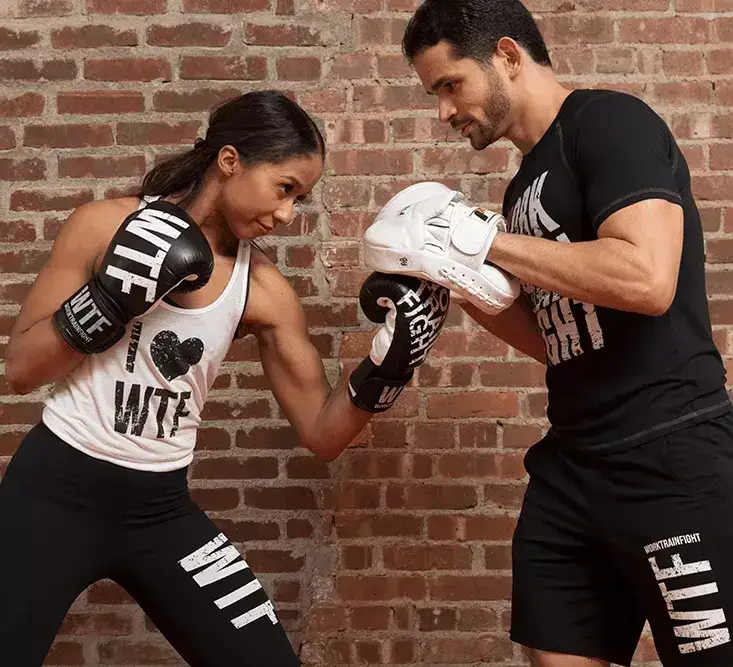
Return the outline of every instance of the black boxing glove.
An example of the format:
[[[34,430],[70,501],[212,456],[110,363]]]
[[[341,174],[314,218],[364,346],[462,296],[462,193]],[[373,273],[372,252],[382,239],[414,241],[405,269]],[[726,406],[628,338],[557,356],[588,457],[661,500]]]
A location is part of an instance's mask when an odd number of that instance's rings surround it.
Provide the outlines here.
[[[390,408],[412,376],[415,368],[423,362],[439,334],[447,316],[450,303],[450,291],[445,287],[410,276],[386,274],[375,272],[368,277],[360,290],[360,305],[364,313],[372,322],[383,323],[373,339],[370,355],[350,374],[349,392],[352,403],[358,408],[371,412],[381,412]]]
[[[213,269],[213,253],[207,240],[199,227],[184,210],[169,202],[156,201],[128,216],[114,235],[108,247],[99,270],[90,281],[64,302],[54,315],[53,321],[64,339],[74,349],[85,354],[101,352],[110,348],[124,336],[127,324],[134,318],[143,314],[170,291],[189,292],[203,287],[210,279]]]

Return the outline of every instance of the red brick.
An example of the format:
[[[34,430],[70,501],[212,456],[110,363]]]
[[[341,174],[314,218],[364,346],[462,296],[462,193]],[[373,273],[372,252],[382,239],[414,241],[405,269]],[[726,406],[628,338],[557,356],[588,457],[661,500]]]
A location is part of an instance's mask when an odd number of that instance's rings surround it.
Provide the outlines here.
[[[398,509],[467,509],[477,506],[476,488],[463,485],[439,484],[400,485],[391,483],[387,490],[387,507]]]
[[[668,51],[663,54],[662,64],[665,74],[672,76],[689,76],[703,74],[705,66],[705,57],[703,53],[699,51]]]
[[[49,251],[24,250],[19,251],[0,252],[0,271],[7,273],[38,273],[48,259]]]
[[[309,538],[313,536],[313,527],[309,521],[304,519],[292,519],[287,521],[286,529],[288,538],[294,539],[301,538]]]
[[[122,145],[138,145],[191,144],[198,135],[200,124],[194,121],[172,124],[151,122],[121,123],[117,123],[117,144]]]
[[[180,111],[184,112],[201,111],[207,111],[223,102],[239,95],[241,91],[232,88],[226,89],[197,88],[196,90],[188,91],[161,91],[154,94],[153,99],[153,108],[158,111]]]
[[[103,81],[139,81],[170,80],[172,76],[170,63],[162,59],[156,58],[120,58],[114,59],[86,60],[84,70],[84,78],[88,80]]]
[[[423,521],[421,517],[381,512],[375,515],[346,516],[342,514],[336,517],[335,528],[337,536],[341,539],[373,537],[417,537],[422,535],[423,529]]]
[[[180,69],[182,79],[242,80],[262,80],[267,76],[266,66],[266,58],[259,56],[242,57],[236,56],[183,56],[181,60]]]
[[[693,175],[692,179],[693,187],[693,194],[697,199],[704,200],[727,200],[733,186],[733,177],[725,175]]]
[[[278,79],[288,81],[312,81],[319,80],[321,75],[321,62],[320,58],[298,56],[300,57],[284,57],[277,60],[276,68]]]
[[[733,0],[675,0],[675,9],[677,13],[686,12],[692,13],[709,12],[724,12],[733,10]]]
[[[310,621],[309,622],[309,628],[316,632],[332,632],[346,629],[347,622],[347,616],[345,607],[330,607],[314,607],[309,610]]]
[[[429,638],[423,650],[426,663],[450,663],[457,664],[477,661],[494,664],[506,661],[512,657],[513,653],[512,643],[505,637],[484,636],[479,638],[465,638],[454,637],[448,638]]]
[[[66,190],[58,188],[48,190],[15,190],[11,195],[10,208],[14,211],[62,211],[74,209],[94,199],[93,194],[90,190]]]
[[[167,0],[86,0],[86,7],[88,12],[94,14],[103,14],[148,15],[161,14],[167,12]]]
[[[325,37],[321,31],[314,26],[286,24],[274,25],[263,25],[245,22],[243,27],[244,31],[244,42],[251,45],[264,46],[322,46],[327,44]]]
[[[607,17],[597,16],[568,16],[558,15],[542,17],[538,22],[541,31],[547,42],[554,45],[608,43],[613,41],[613,20]]]
[[[377,151],[359,150],[352,150],[334,151],[330,153],[328,158],[329,168],[333,170],[336,175],[394,175],[411,173],[413,169],[412,164],[412,152],[407,150],[386,149]]]
[[[57,108],[59,113],[76,114],[111,114],[136,113],[144,111],[144,99],[143,94],[135,91],[75,91],[71,92],[59,92],[57,98]]]
[[[455,631],[457,627],[457,609],[423,608],[425,609],[417,609],[418,625],[419,630],[423,632],[434,631]]]
[[[59,157],[59,177],[66,178],[108,178],[141,176],[145,174],[146,165],[144,156],[131,156],[127,157],[113,156],[105,157]]]
[[[335,77],[341,80],[364,79],[370,78],[372,70],[371,61],[371,55],[362,53],[349,53],[345,54],[336,54],[332,66],[331,74]]]
[[[136,639],[134,640],[112,640],[99,643],[97,650],[101,665],[120,664],[169,665],[178,662],[178,655],[172,647],[164,640],[156,641],[147,641]]]
[[[237,489],[233,488],[191,488],[191,494],[194,501],[206,511],[223,511],[236,509],[239,505],[239,493]],[[279,529],[275,538],[279,537]]]
[[[356,304],[352,303],[346,303],[342,304],[325,305],[315,304],[305,304],[304,308],[309,325],[313,327],[354,326],[358,325],[358,318]]]
[[[383,143],[387,141],[387,129],[383,121],[375,119],[343,119],[329,122],[326,127],[326,139],[329,144],[336,144],[351,143],[356,144]]]
[[[15,135],[12,129],[6,126],[0,126],[0,150],[5,150],[13,148],[16,146],[16,142]]]
[[[556,73],[560,75],[571,75],[591,74],[593,71],[593,59],[588,57],[588,50],[577,45],[577,47],[554,47],[550,50],[550,54]],[[598,60],[598,67],[608,66],[609,59],[612,67],[619,61],[626,62],[623,57],[619,58],[620,53],[624,49],[612,48],[610,49],[599,49],[596,51]]]
[[[73,0],[20,0],[18,15],[22,18],[56,16],[66,16],[71,14],[74,10],[74,4]]]
[[[397,478],[401,477],[403,473],[403,460],[402,455],[380,451],[367,450],[350,452],[347,461],[345,469],[345,477],[349,479],[374,479]]]
[[[433,394],[428,397],[428,418],[453,418],[457,419],[471,417],[509,417],[518,415],[518,397],[516,393],[510,392],[488,392],[475,391],[469,392],[442,394]]]
[[[0,51],[7,51],[17,49],[24,49],[35,45],[40,42],[40,35],[38,31],[30,30],[22,30],[12,29],[4,27],[0,27]]]
[[[39,403],[33,403],[21,402],[17,403],[0,404],[0,418],[3,424],[33,424],[39,422],[43,406]],[[15,318],[11,317],[7,318],[7,322],[2,321],[6,318],[0,317],[0,335],[9,335],[10,328]]]
[[[402,54],[379,54],[377,57],[377,74],[379,77],[392,78],[406,78],[414,75],[414,71]]]
[[[59,635],[121,635],[132,634],[132,620],[129,614],[110,612],[100,613],[68,613],[59,631]]]
[[[263,509],[286,509],[290,511],[312,509],[316,509],[316,501],[312,489],[303,487],[290,487],[275,487],[254,489],[244,488],[243,493],[245,506]]]
[[[650,86],[649,97],[652,102],[673,105],[684,105],[692,103],[708,103],[713,101],[713,87],[712,82],[698,81],[678,81],[676,82],[656,83]]]
[[[339,486],[339,488],[327,489],[324,493],[323,509],[330,510],[340,511],[350,509],[377,509],[380,504],[380,489],[376,484],[360,483],[352,483]]]
[[[460,545],[417,545],[401,544],[397,546],[384,546],[383,551],[384,567],[393,570],[425,571],[438,570],[466,570],[471,568],[472,554],[469,547]]]
[[[276,11],[276,15],[291,15],[295,14],[295,0],[277,0]]]
[[[328,479],[330,476],[330,470],[327,462],[312,455],[294,456],[288,459],[286,466],[287,477],[291,479]]]
[[[581,0],[580,5],[584,11],[632,11],[636,12],[647,11],[665,12],[668,8],[669,4],[667,0]],[[567,7],[565,0],[558,0],[563,7]]]
[[[347,98],[345,89],[342,87],[338,89],[325,89],[299,92],[297,96],[297,102],[309,111],[309,113],[321,113],[319,112],[332,113],[345,111]]]
[[[368,18],[357,18],[354,23],[355,25],[356,46],[395,44],[400,44],[407,24],[407,19],[397,18]]]
[[[35,93],[28,92],[26,93],[14,94],[8,93],[0,98],[0,117],[24,117],[37,116],[43,113],[45,106],[45,99],[42,95]]]
[[[707,53],[707,66],[709,74],[729,74],[733,73],[733,49],[720,49],[716,50],[712,50]]]
[[[339,576],[336,582],[337,593],[344,601],[365,601],[388,600],[394,598],[405,598],[413,600],[419,600],[425,597],[427,589],[426,583],[423,577],[371,576],[352,577],[348,576]]]
[[[727,17],[723,18],[715,18],[712,22],[716,36],[720,42],[729,42],[733,41],[733,17]]]
[[[421,155],[421,162],[426,173],[468,173],[483,174],[504,171],[508,168],[509,153],[507,149],[497,148],[490,148],[479,152],[469,149],[447,148],[449,149],[425,149]]]
[[[670,17],[668,18],[643,18],[623,19],[619,21],[619,33],[621,42],[638,43],[669,43],[674,44],[681,43],[685,44],[704,43],[711,40],[711,31],[712,23],[708,19],[696,17]]]
[[[261,418],[267,418],[271,416],[270,411],[270,402],[265,398],[253,399],[243,396],[234,398],[218,400],[209,400],[202,412],[202,419],[207,420]]]
[[[280,529],[277,523],[273,522],[241,521],[234,521],[226,519],[216,518],[215,522],[218,528],[233,542],[272,541],[280,538]]]
[[[51,43],[55,48],[64,49],[76,49],[110,47],[138,46],[137,34],[134,30],[117,28],[112,26],[102,25],[83,25],[85,26],[73,27],[69,26],[51,31]]]
[[[356,607],[351,610],[350,619],[351,628],[355,630],[365,630],[369,631],[384,630],[388,630],[391,611],[389,607],[381,606],[369,606],[367,607]]]
[[[341,547],[341,566],[347,570],[359,570],[371,568],[373,561],[373,557],[372,548],[368,546],[351,545]],[[10,448],[14,451],[18,444],[13,443]],[[352,625],[353,623],[353,611],[352,613]]]
[[[30,222],[22,220],[2,220],[0,223],[0,242],[5,243],[15,243],[32,242],[36,240],[35,226]]]
[[[349,180],[337,178],[330,178],[327,182],[323,184],[322,196],[324,205],[328,210],[355,207],[365,207],[369,205],[371,188],[369,183],[362,179],[356,180]]]
[[[0,78],[11,80],[73,80],[77,74],[77,66],[73,60],[54,60],[42,61],[40,66],[33,60],[20,60],[0,59]]]
[[[85,664],[83,644],[70,641],[56,640],[52,646],[44,663],[50,667],[60,666],[64,667],[81,666]]]
[[[232,35],[232,29],[228,26],[206,23],[189,23],[174,25],[154,25],[147,28],[146,35],[147,43],[155,46],[170,47],[197,46],[222,47],[229,43]]]
[[[18,159],[0,158],[0,181],[26,181],[41,180],[46,177],[46,164],[44,160],[37,158]]]
[[[391,111],[398,111],[402,112],[406,109],[417,109],[434,110],[436,100],[426,94],[422,86],[415,85],[411,86],[380,86],[354,86],[353,99],[355,111],[366,112]]]
[[[33,125],[25,127],[24,145],[31,147],[66,148],[83,148],[109,146],[114,143],[112,128],[107,125],[67,124],[65,125]]]
[[[202,13],[225,14],[230,15],[239,12],[244,12],[267,11],[271,6],[271,0],[183,0],[183,12]]]
[[[20,444],[25,437],[27,432],[24,430],[8,432],[0,434],[0,455],[7,456],[14,454]]]
[[[485,575],[465,576],[458,576],[442,575],[429,581],[429,588],[431,599],[448,601],[491,600],[504,600],[509,599],[511,588],[511,577]]]
[[[248,449],[290,449],[298,444],[298,440],[297,435],[293,427],[288,426],[281,428],[271,428],[255,427],[247,431],[238,431],[236,437],[236,447]]]

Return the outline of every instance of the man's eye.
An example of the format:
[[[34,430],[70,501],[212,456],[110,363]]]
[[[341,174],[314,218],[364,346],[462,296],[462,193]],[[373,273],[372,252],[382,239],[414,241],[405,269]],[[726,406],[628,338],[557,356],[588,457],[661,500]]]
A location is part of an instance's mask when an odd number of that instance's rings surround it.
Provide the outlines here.
[[[453,82],[448,82],[444,84],[445,88],[450,91],[453,92],[457,86],[457,84]]]
[[[286,195],[291,193],[294,188],[293,184],[284,183],[280,186],[282,190]]]

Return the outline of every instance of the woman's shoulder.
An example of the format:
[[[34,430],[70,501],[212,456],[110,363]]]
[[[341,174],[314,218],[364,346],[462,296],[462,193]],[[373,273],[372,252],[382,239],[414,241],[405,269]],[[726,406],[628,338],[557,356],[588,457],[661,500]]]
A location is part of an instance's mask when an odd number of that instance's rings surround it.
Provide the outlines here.
[[[250,326],[272,326],[279,322],[288,321],[292,319],[300,320],[303,310],[298,296],[290,282],[280,271],[276,264],[259,248],[252,245],[250,259],[250,293],[247,307],[244,314],[244,321]]]

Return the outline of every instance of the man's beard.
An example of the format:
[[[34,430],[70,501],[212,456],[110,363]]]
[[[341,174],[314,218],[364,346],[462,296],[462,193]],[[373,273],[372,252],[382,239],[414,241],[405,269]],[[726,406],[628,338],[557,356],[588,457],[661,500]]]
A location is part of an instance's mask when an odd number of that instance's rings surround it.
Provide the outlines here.
[[[502,82],[498,75],[493,75],[492,80],[494,95],[484,107],[483,111],[486,121],[481,123],[474,121],[470,134],[471,147],[476,150],[483,150],[503,137],[501,129],[510,110],[510,100],[503,87]]]

